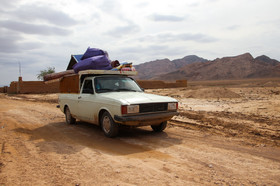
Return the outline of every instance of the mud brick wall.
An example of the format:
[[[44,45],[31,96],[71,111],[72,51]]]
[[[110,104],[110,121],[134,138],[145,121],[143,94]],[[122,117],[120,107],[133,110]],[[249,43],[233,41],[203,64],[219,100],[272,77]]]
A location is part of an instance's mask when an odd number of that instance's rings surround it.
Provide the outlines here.
[[[17,93],[18,91],[18,82],[14,81],[12,82],[11,82],[9,87],[8,88],[7,92],[11,94]]]
[[[11,93],[9,94],[18,93],[26,94],[31,93],[46,93],[73,92],[78,93],[79,89],[78,87],[79,85],[78,76],[75,76],[67,78],[61,82],[65,82],[60,84],[59,80],[54,82],[46,84],[42,81],[22,81],[22,79],[20,76],[19,81],[14,81],[10,83],[10,87],[6,87],[6,92]],[[170,82],[147,80],[137,80],[137,82],[142,88],[147,89],[171,88],[183,87],[187,87],[187,80],[178,80],[175,82]],[[5,92],[4,88],[0,88],[0,92]],[[75,82],[77,83],[72,83]]]
[[[19,83],[19,88],[18,93],[24,93],[22,94],[29,93],[55,93],[59,92],[59,83],[57,82],[52,83],[48,84],[46,84],[42,81],[22,81],[20,82]]]
[[[2,87],[0,87],[0,93],[7,93],[8,87],[6,86]]]
[[[137,80],[137,82],[140,86],[141,87],[145,89],[151,89],[168,88],[174,88],[183,87],[187,87],[187,80],[176,80],[176,82],[167,82],[155,80]]]
[[[14,81],[10,83],[10,87],[7,88],[7,92],[11,94],[16,93],[24,93],[22,94],[31,93],[58,93],[59,91],[59,82],[55,82],[47,84],[46,84],[42,81],[22,81],[22,79],[20,76],[19,81]]]

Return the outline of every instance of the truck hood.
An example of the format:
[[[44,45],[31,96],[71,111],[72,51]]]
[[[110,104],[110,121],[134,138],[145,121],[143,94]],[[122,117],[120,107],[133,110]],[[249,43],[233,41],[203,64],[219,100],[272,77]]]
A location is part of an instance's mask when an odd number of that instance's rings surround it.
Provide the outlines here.
[[[123,104],[128,104],[128,105],[132,104],[149,103],[171,102],[177,102],[177,100],[173,98],[165,96],[161,96],[142,92],[110,92],[108,93],[100,93],[99,96],[105,99],[109,99],[117,101],[119,101]]]

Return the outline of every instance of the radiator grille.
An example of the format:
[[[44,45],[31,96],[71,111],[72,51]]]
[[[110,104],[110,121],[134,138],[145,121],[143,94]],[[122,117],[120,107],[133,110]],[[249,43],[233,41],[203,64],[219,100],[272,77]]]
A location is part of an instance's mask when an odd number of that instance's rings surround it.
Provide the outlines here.
[[[154,112],[167,111],[168,103],[151,103],[147,104],[140,104],[139,112],[142,113],[150,112]]]

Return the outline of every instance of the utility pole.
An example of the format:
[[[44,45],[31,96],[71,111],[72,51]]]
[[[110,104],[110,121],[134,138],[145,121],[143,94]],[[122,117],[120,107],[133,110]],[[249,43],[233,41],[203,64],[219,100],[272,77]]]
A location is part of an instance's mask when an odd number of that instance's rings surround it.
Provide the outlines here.
[[[18,64],[19,62],[19,77],[21,77],[21,64],[19,60]]]
[[[19,62],[19,76],[17,86],[17,93],[20,93],[22,81],[21,72],[21,64],[19,60],[18,64]]]

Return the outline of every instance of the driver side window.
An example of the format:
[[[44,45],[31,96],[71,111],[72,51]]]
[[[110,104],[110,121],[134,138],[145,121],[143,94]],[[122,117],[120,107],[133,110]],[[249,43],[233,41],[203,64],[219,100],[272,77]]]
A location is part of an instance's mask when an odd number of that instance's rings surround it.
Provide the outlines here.
[[[82,93],[87,94],[93,94],[94,93],[93,90],[92,80],[85,80],[83,88]]]

